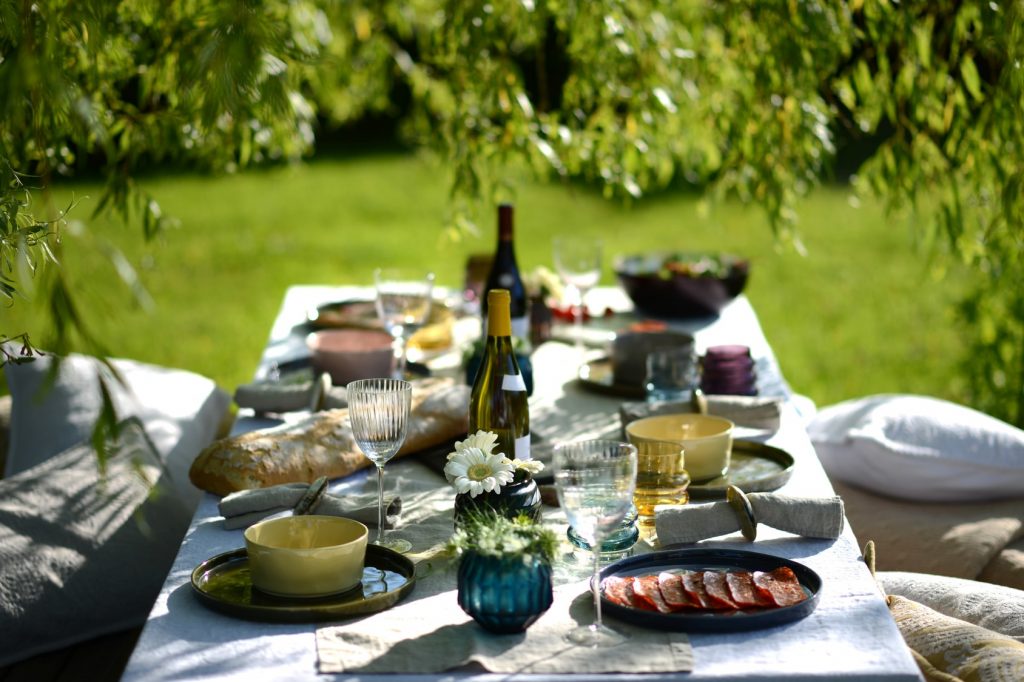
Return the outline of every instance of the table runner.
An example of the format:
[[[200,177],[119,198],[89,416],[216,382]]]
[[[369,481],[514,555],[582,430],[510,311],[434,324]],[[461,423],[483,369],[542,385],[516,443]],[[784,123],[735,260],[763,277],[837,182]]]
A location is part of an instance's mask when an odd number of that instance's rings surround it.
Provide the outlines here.
[[[639,629],[616,621],[613,627],[631,636],[627,645],[600,650],[571,646],[562,637],[575,625],[591,623],[594,613],[588,581],[589,569],[566,556],[556,558],[554,603],[523,635],[495,635],[484,630],[457,606],[456,564],[445,556],[442,549],[453,529],[454,490],[433,473],[418,467],[404,469],[396,484],[405,503],[401,528],[395,532],[413,542],[415,553],[409,555],[417,564],[417,581],[413,592],[392,609],[339,625],[317,629],[318,670],[322,673],[390,673],[413,674],[436,673],[454,669],[474,669],[505,673],[683,672],[693,670],[693,653],[686,634]],[[564,515],[558,510],[544,507],[544,522],[554,525],[559,537],[565,539]],[[570,548],[567,542],[562,542],[566,555]]]

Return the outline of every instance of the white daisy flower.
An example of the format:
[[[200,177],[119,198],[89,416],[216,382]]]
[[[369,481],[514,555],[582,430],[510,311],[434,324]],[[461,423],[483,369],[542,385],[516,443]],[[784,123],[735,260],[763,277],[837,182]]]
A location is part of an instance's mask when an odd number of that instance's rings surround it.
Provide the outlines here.
[[[492,454],[497,442],[497,434],[489,431],[478,430],[475,434],[469,436],[463,441],[456,441],[454,445],[455,447],[455,452],[450,453],[447,458],[449,461],[457,454],[468,448],[477,448],[488,455]]]
[[[544,468],[543,462],[536,460],[517,460],[519,459],[511,461],[516,469],[525,471],[532,475],[535,475],[541,472]]]
[[[444,469],[446,477],[459,493],[469,493],[471,497],[475,497],[481,493],[497,491],[504,485],[511,482],[514,477],[513,465],[501,454],[490,454],[477,447],[464,447],[451,455]]]

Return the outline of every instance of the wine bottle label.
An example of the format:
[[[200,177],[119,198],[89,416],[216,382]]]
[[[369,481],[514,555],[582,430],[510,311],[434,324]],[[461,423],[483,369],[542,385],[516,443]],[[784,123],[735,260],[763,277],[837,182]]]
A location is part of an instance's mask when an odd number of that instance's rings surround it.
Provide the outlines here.
[[[523,316],[521,317],[516,317],[511,319],[511,330],[512,336],[522,339],[529,339],[529,316]]]
[[[527,389],[523,378],[521,374],[507,374],[503,376],[502,386],[502,390],[513,392],[526,391]]]
[[[514,443],[515,459],[522,461],[531,460],[531,441],[530,434],[528,433],[520,438],[516,438]]]

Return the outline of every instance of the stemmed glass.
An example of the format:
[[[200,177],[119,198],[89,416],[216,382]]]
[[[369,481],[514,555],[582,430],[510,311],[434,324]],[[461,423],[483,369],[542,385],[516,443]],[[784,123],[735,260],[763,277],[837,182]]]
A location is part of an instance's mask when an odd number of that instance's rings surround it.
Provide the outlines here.
[[[375,270],[374,277],[376,292],[376,305],[378,316],[386,329],[400,346],[395,378],[403,378],[407,359],[407,343],[413,333],[426,322],[429,317],[435,276],[432,272],[421,270],[388,268]]]
[[[347,386],[347,396],[350,421],[354,438],[362,451],[376,466],[378,475],[378,529],[375,544],[399,552],[408,552],[412,545],[405,539],[385,537],[384,476],[384,466],[399,450],[406,438],[409,415],[411,410],[412,384],[404,380],[387,378],[375,378],[351,382]]]
[[[632,506],[637,474],[637,449],[633,445],[611,440],[583,440],[557,445],[553,454],[554,477],[558,499],[573,530],[593,548],[593,571],[591,581],[596,617],[592,624],[578,626],[565,635],[568,641],[581,646],[594,647],[614,646],[627,640],[625,636],[602,624],[599,572],[601,543],[619,527]]]
[[[572,300],[577,352],[582,355],[583,350],[582,339],[582,326],[585,308],[584,301],[586,293],[599,282],[602,265],[602,244],[600,240],[577,235],[564,235],[553,238],[553,259],[556,270],[571,294],[575,294]]]

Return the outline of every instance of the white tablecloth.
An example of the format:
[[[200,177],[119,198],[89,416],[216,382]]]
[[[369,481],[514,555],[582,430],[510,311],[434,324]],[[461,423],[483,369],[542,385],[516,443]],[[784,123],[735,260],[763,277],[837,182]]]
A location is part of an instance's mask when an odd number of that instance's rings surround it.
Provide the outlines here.
[[[619,676],[615,679],[772,680],[920,680],[919,673],[860,555],[857,541],[849,529],[835,542],[800,538],[762,526],[756,544],[745,543],[738,534],[708,541],[700,545],[746,548],[799,560],[817,572],[823,581],[819,607],[808,617],[794,624],[746,633],[690,635],[696,661],[692,674]],[[216,509],[217,498],[207,493],[202,500],[124,674],[124,680],[204,679],[241,680],[326,679],[316,674],[315,624],[291,625],[257,623],[231,618],[208,610],[191,594],[190,573],[197,564],[213,555],[244,545],[241,531],[224,531]],[[552,442],[580,436],[609,435],[618,432],[618,399],[587,392],[574,383],[578,355],[573,347],[546,343],[533,356],[536,388],[530,403],[532,431],[541,439]],[[684,327],[695,334],[698,350],[720,343],[748,344],[758,364],[760,392],[791,397],[749,302],[742,296],[726,307],[718,318],[689,323]],[[295,286],[288,291],[259,371],[305,353],[301,335],[295,328],[312,304],[345,298],[366,290]],[[793,476],[781,492],[807,496],[832,494],[831,486],[815,455],[796,410],[790,401],[783,413],[782,428],[767,441],[785,449],[797,460]],[[374,485],[363,472],[332,484],[332,490],[372,492]],[[388,481],[397,485],[408,467],[423,467],[415,461],[396,461],[388,466]],[[499,675],[451,673],[429,679],[507,679]],[[628,305],[619,292],[608,290],[596,293],[618,308]],[[240,422],[240,430],[260,425],[258,419]],[[564,676],[521,676],[533,680],[574,678]],[[368,676],[379,680],[402,679],[398,676]]]

